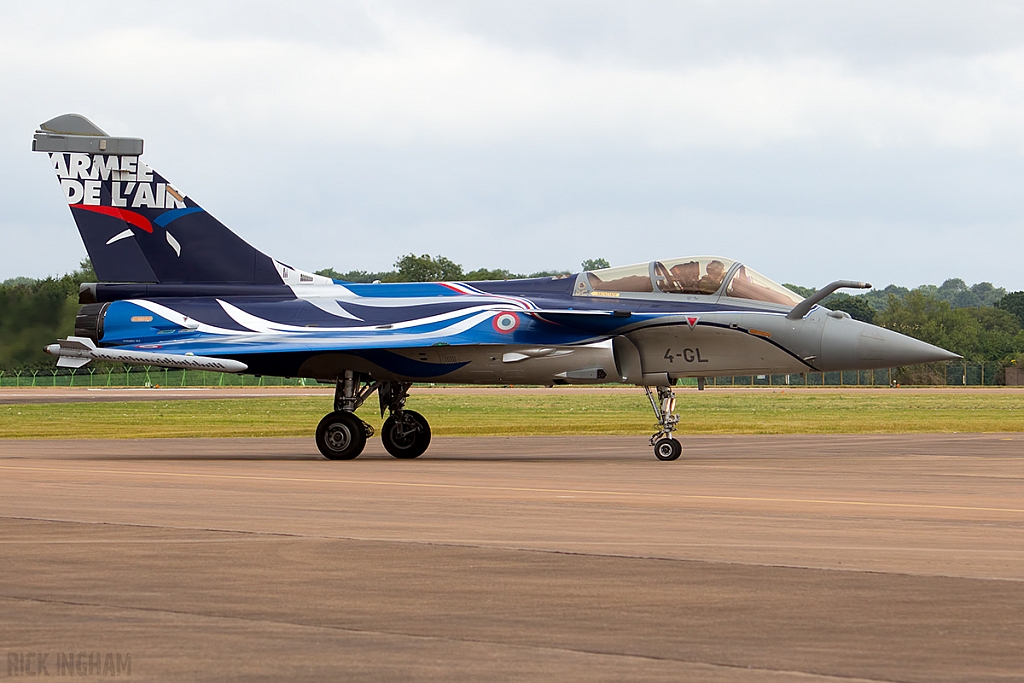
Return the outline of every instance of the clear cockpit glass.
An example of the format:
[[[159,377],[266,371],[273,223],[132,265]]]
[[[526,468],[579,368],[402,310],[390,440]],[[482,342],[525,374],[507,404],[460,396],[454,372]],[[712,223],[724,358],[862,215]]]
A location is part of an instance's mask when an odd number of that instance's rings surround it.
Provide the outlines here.
[[[671,294],[708,295],[715,294],[720,288],[729,270],[735,262],[728,259],[717,257],[687,257],[654,262],[654,278],[660,291]]]
[[[794,306],[804,300],[801,296],[746,266],[740,266],[731,279],[726,290],[726,296],[790,306]]]
[[[647,263],[616,267],[586,272],[586,276],[591,288],[595,292],[629,292],[648,293],[654,291]]]

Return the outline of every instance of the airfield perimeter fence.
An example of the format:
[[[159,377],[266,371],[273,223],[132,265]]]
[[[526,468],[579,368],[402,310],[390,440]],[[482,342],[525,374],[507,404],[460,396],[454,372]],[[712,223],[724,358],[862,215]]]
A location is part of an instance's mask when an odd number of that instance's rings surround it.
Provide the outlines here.
[[[181,387],[318,387],[316,380],[297,378],[262,377],[191,370],[175,370],[144,366],[114,366],[75,369],[57,368],[34,370],[0,370],[0,387]],[[1005,383],[1004,365],[1000,363],[971,363],[954,361],[910,368],[896,368],[876,370],[796,374],[750,375],[708,378],[707,386],[811,387],[820,386],[850,387],[892,386],[894,382],[907,386],[997,386]],[[696,379],[682,380],[682,385],[696,385]]]

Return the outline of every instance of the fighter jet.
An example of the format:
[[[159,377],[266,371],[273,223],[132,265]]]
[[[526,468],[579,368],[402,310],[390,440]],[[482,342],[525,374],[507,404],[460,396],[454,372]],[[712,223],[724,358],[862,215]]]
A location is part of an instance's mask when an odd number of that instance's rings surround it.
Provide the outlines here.
[[[676,461],[683,449],[673,434],[679,422],[673,388],[681,378],[697,378],[700,388],[708,377],[886,368],[960,358],[954,353],[821,307],[820,301],[839,288],[869,288],[867,283],[839,280],[805,299],[742,263],[716,255],[670,258],[561,276],[500,281],[360,284],[335,280],[292,267],[253,248],[141,160],[143,139],[110,136],[83,116],[68,113],[39,125],[32,148],[48,154],[100,282],[82,285],[74,335],[46,347],[62,367],[79,367],[93,360],[271,376],[308,378],[336,385],[333,407],[314,431],[317,447],[327,459],[357,458],[375,430],[354,412],[376,392],[384,421],[380,436],[387,451],[396,458],[416,458],[427,450],[431,433],[427,418],[405,406],[413,383],[562,385],[619,383],[644,387],[658,426],[650,441],[658,460]]]

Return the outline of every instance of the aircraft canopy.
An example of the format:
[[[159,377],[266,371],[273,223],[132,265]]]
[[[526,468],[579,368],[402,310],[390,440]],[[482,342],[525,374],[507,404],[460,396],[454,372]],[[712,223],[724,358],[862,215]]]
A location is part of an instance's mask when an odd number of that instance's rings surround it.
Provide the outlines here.
[[[596,270],[586,272],[586,279],[592,293],[599,296],[603,293],[661,293],[683,295],[723,295],[729,297],[759,301],[789,306],[794,306],[804,300],[801,296],[742,264],[726,258],[700,256],[654,261],[647,263]]]

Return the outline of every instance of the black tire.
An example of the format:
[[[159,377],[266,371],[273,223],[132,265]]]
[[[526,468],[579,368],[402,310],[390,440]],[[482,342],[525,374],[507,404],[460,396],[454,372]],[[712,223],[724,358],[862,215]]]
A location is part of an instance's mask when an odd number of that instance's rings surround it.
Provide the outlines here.
[[[326,458],[334,460],[347,460],[356,458],[364,449],[366,442],[366,435],[363,422],[351,412],[336,411],[329,414],[321,420],[316,430],[316,442],[319,450]]]
[[[659,440],[655,443],[654,450],[656,458],[662,461],[672,461],[678,459],[682,452],[682,445],[677,439],[670,437],[666,437]]]
[[[430,443],[431,435],[429,425],[424,417],[415,411],[405,410],[403,414],[403,420],[400,424],[393,414],[385,420],[381,432],[381,437],[384,447],[393,457],[401,459],[410,459],[417,458],[425,452]]]

